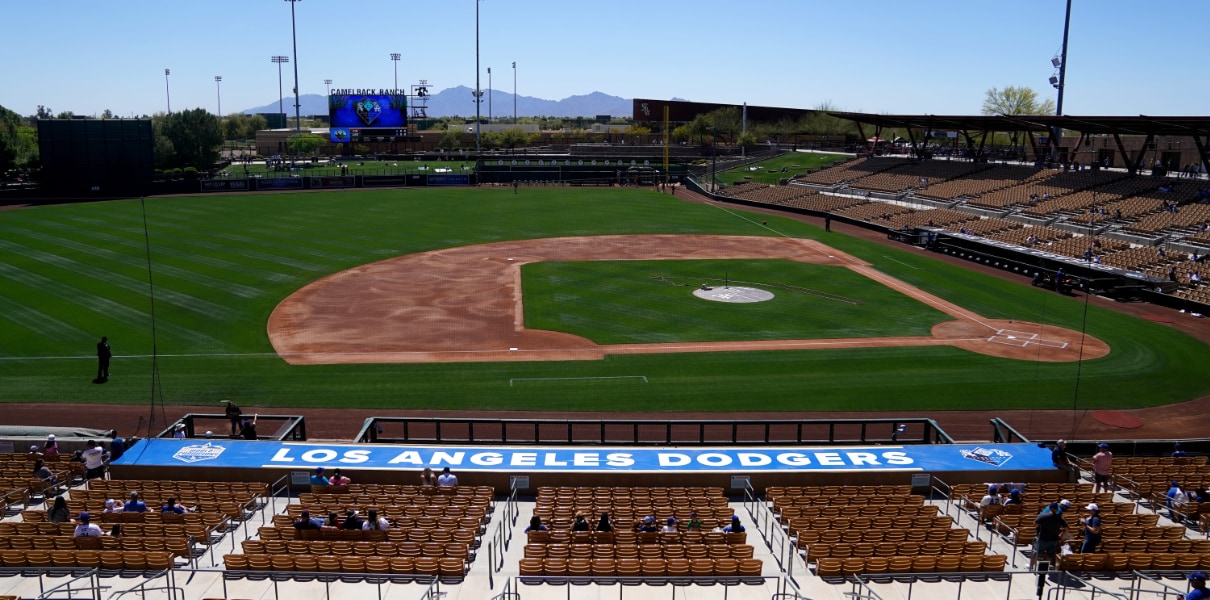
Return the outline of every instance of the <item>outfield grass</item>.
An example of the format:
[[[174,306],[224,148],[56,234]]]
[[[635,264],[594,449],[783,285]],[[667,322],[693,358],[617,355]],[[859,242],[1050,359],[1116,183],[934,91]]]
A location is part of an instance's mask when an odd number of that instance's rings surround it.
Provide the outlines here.
[[[790,220],[683,202],[643,190],[525,190],[422,189],[160,198],[145,201],[155,301],[156,347],[164,397],[168,403],[205,403],[228,397],[248,406],[347,406],[397,408],[608,410],[819,410],[1072,407],[1078,370],[1080,408],[1142,406],[1184,400],[1210,393],[1203,366],[1207,346],[1172,329],[1091,306],[1086,330],[1114,348],[1108,357],[1077,364],[1048,364],[992,358],[947,347],[617,356],[596,362],[288,366],[273,354],[264,329],[269,314],[284,296],[327,274],[385,258],[446,247],[506,240],[577,235],[671,233],[792,236],[820,239],[918,287],[990,317],[1039,321],[1081,329],[1085,304],[1019,283],[1007,282],[936,261],[918,249],[881,246]],[[147,254],[139,200],[41,207],[0,213],[0,402],[145,403],[151,386],[152,346]],[[110,384],[93,386],[94,346],[101,335],[109,335],[115,354]],[[643,375],[648,380],[578,380],[565,378]],[[626,335],[595,324],[592,336]],[[513,378],[552,379],[510,387]]]
[[[779,155],[755,164],[719,171],[717,175],[718,183],[726,185],[733,185],[750,181],[775,185],[781,180],[810,172],[850,158],[852,155],[818,153],[792,152]]]

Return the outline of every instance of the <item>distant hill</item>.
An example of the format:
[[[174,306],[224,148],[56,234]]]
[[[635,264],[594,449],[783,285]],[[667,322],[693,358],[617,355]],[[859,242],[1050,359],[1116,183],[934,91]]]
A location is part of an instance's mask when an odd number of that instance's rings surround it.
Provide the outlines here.
[[[597,92],[584,95],[571,96],[560,100],[550,100],[521,95],[516,96],[516,110],[519,117],[548,116],[553,117],[590,117],[600,115],[627,117],[632,115],[632,100]],[[443,117],[454,116],[473,117],[476,111],[470,87],[458,86],[430,95],[427,101],[427,116],[432,117]],[[499,90],[491,90],[491,117],[512,117],[514,94]],[[328,114],[326,96],[316,94],[308,94],[300,97],[301,114],[306,115]],[[268,104],[243,110],[245,114],[278,112],[278,101],[274,100]],[[489,116],[488,96],[486,92],[479,112],[484,119]],[[288,114],[294,114],[293,99],[287,97],[285,109]]]

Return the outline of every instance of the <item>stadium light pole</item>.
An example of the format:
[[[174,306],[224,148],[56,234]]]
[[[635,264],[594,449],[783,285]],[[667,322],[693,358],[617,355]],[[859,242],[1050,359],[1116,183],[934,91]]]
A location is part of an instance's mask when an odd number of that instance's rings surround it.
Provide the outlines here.
[[[489,101],[489,125],[493,121],[492,98],[493,93],[492,90],[492,72],[491,67],[486,68],[489,79],[489,86],[487,92],[488,97]]]
[[[514,106],[513,124],[517,124],[517,80],[516,61],[513,61],[512,64],[514,84],[513,102]]]
[[[168,114],[171,114],[171,109],[170,92],[169,81],[170,69],[165,67],[164,71],[166,90],[167,110]]]
[[[1066,7],[1063,36],[1059,69],[1058,83],[1057,86],[1058,90],[1056,108],[1056,116],[1062,116],[1065,85],[1065,74],[1067,63],[1069,33],[1072,1],[1067,0]],[[1054,141],[1053,147],[1057,158],[1062,131],[1060,127],[1056,126],[1053,131]]]
[[[295,107],[296,111],[296,134],[301,136],[301,114],[299,96],[299,83],[298,74],[297,49],[295,11],[295,3],[301,0],[284,0],[290,3],[291,11],[292,40],[293,52],[294,82]]]
[[[392,95],[396,95],[398,92],[398,82],[397,69],[398,63],[401,58],[401,53],[390,53],[390,58],[393,62],[394,66],[394,86]]]
[[[217,108],[217,113],[220,120],[222,116],[221,105],[221,86],[222,76],[218,75],[213,77],[216,84]]]
[[[331,95],[330,91],[330,87],[333,81],[332,79],[326,79],[325,78],[324,83],[327,89],[327,95],[329,96]]]
[[[475,90],[471,93],[475,96],[476,110],[475,139],[476,143],[476,154],[478,155],[481,151],[480,120],[480,107],[482,92],[480,88],[480,59],[479,36],[479,6],[480,0],[475,0],[475,39],[476,69]]]
[[[284,101],[282,81],[282,71],[281,64],[289,62],[289,56],[276,55],[271,57],[271,62],[277,64],[279,73],[279,114],[285,115],[284,110]]]

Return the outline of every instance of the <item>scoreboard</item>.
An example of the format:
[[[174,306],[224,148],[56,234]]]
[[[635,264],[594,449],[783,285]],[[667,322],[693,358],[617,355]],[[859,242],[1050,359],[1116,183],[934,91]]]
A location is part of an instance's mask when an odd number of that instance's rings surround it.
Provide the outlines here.
[[[383,141],[407,137],[406,95],[398,93],[338,93],[329,96],[330,138],[333,143],[349,143],[363,141]],[[363,92],[363,90],[343,90],[351,92]],[[379,90],[393,92],[396,90]]]

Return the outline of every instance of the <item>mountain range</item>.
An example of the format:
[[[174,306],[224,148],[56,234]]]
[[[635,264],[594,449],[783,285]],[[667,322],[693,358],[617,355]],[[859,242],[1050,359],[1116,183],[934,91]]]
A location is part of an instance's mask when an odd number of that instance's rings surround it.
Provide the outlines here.
[[[572,96],[559,100],[551,100],[521,95],[516,95],[516,113],[518,117],[546,116],[551,117],[593,117],[599,115],[630,117],[633,111],[633,100],[598,92]],[[475,111],[471,87],[457,86],[427,96],[427,116],[432,118],[453,116],[474,117]],[[490,116],[497,118],[512,117],[514,108],[514,94],[499,90],[491,90]],[[302,115],[326,115],[328,111],[326,96],[316,94],[308,94],[300,97],[299,102]],[[245,114],[278,112],[278,101],[274,100],[268,104],[243,110]],[[480,115],[485,119],[489,117],[488,90],[485,94],[480,109]],[[285,102],[286,112],[293,115],[293,98],[287,98]]]

